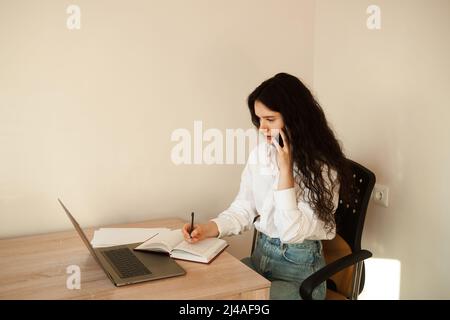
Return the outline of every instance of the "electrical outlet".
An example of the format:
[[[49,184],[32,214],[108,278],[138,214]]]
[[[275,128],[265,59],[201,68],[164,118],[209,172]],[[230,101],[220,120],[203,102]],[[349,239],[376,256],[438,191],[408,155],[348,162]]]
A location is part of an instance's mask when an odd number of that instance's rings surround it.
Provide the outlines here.
[[[388,207],[389,193],[389,189],[388,187],[383,185],[375,184],[374,188],[372,192],[372,198],[374,202],[375,203],[382,206],[387,207]]]

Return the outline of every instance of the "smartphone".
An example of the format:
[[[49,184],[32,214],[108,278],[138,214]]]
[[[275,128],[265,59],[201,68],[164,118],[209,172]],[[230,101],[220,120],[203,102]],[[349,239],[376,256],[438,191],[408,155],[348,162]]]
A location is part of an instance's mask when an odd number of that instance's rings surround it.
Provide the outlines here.
[[[283,148],[284,147],[284,143],[281,135],[281,133],[278,138],[279,138],[278,141],[278,142],[281,148],[282,147]]]
[[[279,145],[283,148],[284,146],[284,142],[282,138],[282,135],[280,134],[278,134],[277,138],[279,139],[277,140]],[[285,134],[286,134],[286,130],[284,129],[282,129]]]

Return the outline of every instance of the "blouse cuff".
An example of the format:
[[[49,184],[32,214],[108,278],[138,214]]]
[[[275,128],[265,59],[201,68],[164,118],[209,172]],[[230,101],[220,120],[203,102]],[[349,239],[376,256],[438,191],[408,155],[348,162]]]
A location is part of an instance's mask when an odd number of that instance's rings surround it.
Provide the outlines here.
[[[216,237],[221,238],[227,235],[228,234],[227,230],[231,229],[226,227],[229,223],[229,220],[223,217],[219,217],[209,220],[215,222],[218,228],[219,233],[220,234]]]

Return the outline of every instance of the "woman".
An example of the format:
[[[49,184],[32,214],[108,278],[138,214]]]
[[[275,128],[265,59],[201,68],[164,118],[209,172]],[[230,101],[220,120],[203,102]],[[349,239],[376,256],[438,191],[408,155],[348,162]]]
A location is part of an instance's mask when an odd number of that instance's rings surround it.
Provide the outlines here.
[[[260,216],[254,226],[259,232],[257,245],[251,257],[246,258],[242,261],[272,282],[270,294],[271,299],[300,299],[299,286],[304,279],[325,265],[322,249],[321,239],[333,239],[335,235],[335,224],[334,213],[337,208],[341,186],[347,186],[349,177],[344,155],[341,148],[328,124],[321,108],[305,85],[297,77],[284,73],[279,73],[256,88],[248,98],[248,105],[253,123],[266,138],[264,142],[257,145],[250,155],[241,177],[240,191],[229,208],[207,223],[195,225],[194,230],[190,230],[190,224],[183,225],[183,233],[186,240],[193,243],[209,237],[221,237],[239,234],[251,228],[255,217]],[[325,299],[326,286],[323,282],[313,293],[314,299]],[[277,140],[280,132],[283,144]]]

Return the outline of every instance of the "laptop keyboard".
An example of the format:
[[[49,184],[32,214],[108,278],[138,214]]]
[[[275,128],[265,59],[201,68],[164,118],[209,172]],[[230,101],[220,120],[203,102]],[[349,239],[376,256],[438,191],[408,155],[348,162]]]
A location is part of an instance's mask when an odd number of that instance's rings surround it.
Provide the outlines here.
[[[119,249],[114,249],[102,252],[104,255],[117,270],[121,278],[126,278],[151,274],[147,267],[133,254],[129,248],[121,248]]]

